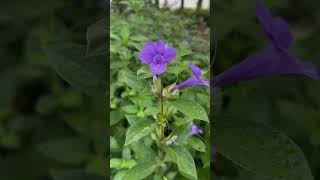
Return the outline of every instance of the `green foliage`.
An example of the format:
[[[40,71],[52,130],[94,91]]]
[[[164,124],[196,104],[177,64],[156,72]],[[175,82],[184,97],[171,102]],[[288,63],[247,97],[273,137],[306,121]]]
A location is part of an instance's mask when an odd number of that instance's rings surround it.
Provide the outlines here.
[[[104,5],[98,1],[72,1],[54,0],[42,1],[36,0],[26,1],[12,0],[6,2],[0,8],[0,22],[2,38],[0,45],[0,79],[1,83],[0,90],[0,179],[9,180],[31,179],[36,180],[48,179],[59,180],[100,180],[108,178],[106,164],[107,159],[106,134],[105,83],[106,77],[105,50],[103,54],[93,53],[98,45],[97,41],[98,36],[88,36],[90,47],[87,51],[86,29],[104,16]],[[94,96],[89,97],[86,93]]]
[[[190,60],[204,70],[204,79],[209,79],[209,53],[208,28],[198,29],[202,22],[197,16],[190,15],[186,17],[178,12],[158,9],[146,1],[134,1],[120,0],[111,5],[110,50],[110,89],[110,95],[112,148],[111,159],[118,159],[120,163],[125,160],[134,160],[137,164],[131,168],[123,169],[115,167],[111,169],[111,179],[127,179],[131,180],[146,179],[166,179],[170,180],[177,179],[196,179],[200,177],[210,178],[204,174],[210,174],[209,169],[202,168],[210,163],[210,159],[203,158],[207,152],[206,142],[210,142],[209,128],[205,130],[205,139],[201,137],[190,137],[191,124],[194,120],[200,126],[208,126],[209,95],[209,89],[201,87],[186,89],[175,95],[171,95],[170,88],[193,75],[188,66]],[[177,57],[168,66],[167,71],[162,78],[153,79],[150,68],[139,60],[138,53],[147,41],[155,41],[162,39],[177,49]],[[162,112],[160,106],[159,97],[161,84],[163,84],[164,98]],[[193,43],[180,42],[180,38],[188,39],[190,35],[193,39]],[[173,161],[164,161],[170,151]],[[169,140],[173,141],[172,147],[165,144]]]

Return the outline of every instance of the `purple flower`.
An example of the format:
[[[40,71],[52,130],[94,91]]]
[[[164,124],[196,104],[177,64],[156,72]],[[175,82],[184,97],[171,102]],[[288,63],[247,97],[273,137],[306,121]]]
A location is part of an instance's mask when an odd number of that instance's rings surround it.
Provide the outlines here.
[[[320,76],[313,65],[309,63],[303,62],[289,53],[288,49],[293,42],[293,37],[288,24],[280,17],[272,17],[272,16],[268,9],[261,4],[257,2],[256,8],[256,12],[259,21],[267,37],[271,41],[272,45],[250,56],[243,61],[227,70],[212,79],[212,85],[213,87],[229,83],[235,83],[240,81],[276,75],[292,74],[303,75],[315,80],[320,80]]]
[[[193,41],[192,37],[191,36],[188,38],[188,42],[191,44]]]
[[[172,140],[168,140],[167,142],[166,140],[166,145],[169,146],[173,144],[173,141]]]
[[[187,87],[193,86],[197,86],[201,85],[202,86],[208,86],[209,88],[209,82],[200,78],[202,78],[202,73],[200,69],[198,67],[191,63],[189,63],[189,67],[190,67],[193,73],[193,76],[180,84],[174,87],[172,90],[173,91],[177,89],[181,89]]]
[[[150,65],[150,69],[152,73],[154,76],[159,75],[165,72],[167,68],[167,63],[172,61],[176,56],[176,49],[165,44],[164,40],[159,40],[159,41],[155,43],[150,42],[145,43],[144,49],[142,49],[139,53],[139,57],[142,62]]]
[[[192,135],[196,135],[203,134],[203,130],[193,123],[191,123],[191,130],[190,134]]]

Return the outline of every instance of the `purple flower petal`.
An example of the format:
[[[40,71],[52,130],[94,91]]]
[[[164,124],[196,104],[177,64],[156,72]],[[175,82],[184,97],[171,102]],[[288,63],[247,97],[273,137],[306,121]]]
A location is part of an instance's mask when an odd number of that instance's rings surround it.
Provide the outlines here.
[[[176,56],[177,53],[175,48],[173,48],[169,46],[168,45],[165,49],[163,57],[164,57],[165,62],[169,62],[173,60]]]
[[[159,75],[165,72],[167,68],[167,64],[165,63],[159,64],[151,63],[150,65],[150,69],[153,75]]]
[[[196,135],[203,134],[203,130],[196,125],[194,124],[191,125],[191,130],[190,134],[192,135]]]
[[[162,56],[164,53],[166,45],[164,41],[162,40],[160,40],[156,42],[156,50],[158,54],[159,52]]]
[[[202,74],[202,73],[200,69],[201,68],[199,68],[190,62],[189,65],[189,66],[191,69],[195,77],[200,78],[201,78]]]
[[[305,75],[315,80],[320,80],[320,77],[316,70],[312,64],[303,62],[291,55],[286,51],[282,51],[273,47],[269,47],[249,57],[243,61],[215,77],[212,81],[212,85],[213,87],[224,84],[231,83],[235,83],[240,81],[247,80],[264,77],[275,75],[288,74],[300,74]]]
[[[154,56],[155,56],[155,46],[152,42],[148,41],[150,42],[145,43],[144,49],[139,52],[139,58],[143,63],[148,64],[152,61]]]
[[[199,79],[193,76],[193,77],[190,78],[178,85],[173,88],[173,90],[178,89],[182,89],[187,87],[196,86],[205,86],[209,87],[209,82],[205,80]]]
[[[280,18],[273,18],[272,15],[268,9],[260,3],[258,2],[256,6],[256,12],[258,19],[260,22],[262,26],[265,33],[271,41],[273,45],[279,48],[281,48],[288,49],[293,42],[293,37],[288,24]]]

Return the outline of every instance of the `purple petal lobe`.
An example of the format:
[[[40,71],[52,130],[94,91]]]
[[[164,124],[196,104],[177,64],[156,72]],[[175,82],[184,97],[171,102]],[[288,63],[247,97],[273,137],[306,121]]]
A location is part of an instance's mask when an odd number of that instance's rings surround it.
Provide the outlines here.
[[[227,70],[221,74],[213,78],[212,83],[213,87],[221,85],[230,83],[234,83],[245,80],[249,80],[257,78],[266,77],[275,75],[290,74],[304,75],[309,77],[315,80],[320,80],[320,77],[313,65],[308,63],[303,62],[291,55],[286,51],[282,51],[274,47],[269,47],[249,57],[243,61]]]
[[[165,62],[169,62],[173,60],[176,56],[176,49],[169,46],[168,45],[165,49],[163,57],[164,57]]]
[[[166,45],[164,41],[162,40],[158,40],[160,41],[157,41],[156,45],[156,49],[157,53],[164,54],[165,49]]]
[[[167,68],[167,64],[165,63],[160,64],[152,63],[150,65],[150,69],[153,75],[159,75],[165,72]]]
[[[195,77],[200,78],[201,78],[202,74],[201,70],[199,69],[201,68],[199,68],[193,64],[191,63],[189,63],[189,67],[190,67]]]
[[[277,42],[276,43],[280,45],[280,46],[286,48],[284,49],[288,49],[291,45],[293,42],[293,36],[290,30],[290,27],[282,18],[278,17],[276,18],[274,18],[273,25],[274,32],[275,36]]]
[[[260,3],[258,2],[256,6],[256,13],[259,21],[262,26],[265,33],[271,41],[273,45],[279,48],[288,49],[293,42],[293,37],[289,26],[285,21],[278,17],[279,18],[273,18],[271,12],[264,6]]]
[[[154,56],[155,56],[155,46],[152,42],[148,41],[150,42],[145,43],[144,49],[139,52],[139,58],[143,63],[148,64],[152,61]]]
[[[192,77],[178,85],[173,88],[173,90],[178,89],[182,89],[187,87],[196,86],[208,86],[209,88],[209,82],[201,79],[199,79],[193,76],[194,77]]]

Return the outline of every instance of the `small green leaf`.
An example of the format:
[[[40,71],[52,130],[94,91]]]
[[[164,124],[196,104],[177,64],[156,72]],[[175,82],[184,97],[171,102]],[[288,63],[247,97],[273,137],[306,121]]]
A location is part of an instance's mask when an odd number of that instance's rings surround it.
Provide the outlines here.
[[[181,174],[191,180],[198,179],[197,177],[197,173],[195,163],[192,156],[187,149],[181,146],[172,146],[174,147],[169,147],[167,150],[167,156],[169,156],[169,159],[173,160],[178,166],[178,168]]]
[[[122,106],[122,110],[129,114],[136,114],[138,111],[139,110],[137,106],[133,105],[128,105],[123,107]]]
[[[195,119],[203,120],[204,121],[209,122],[208,117],[204,108],[199,104],[198,103],[191,100],[186,99],[182,98],[180,98],[176,100],[171,102],[175,107],[183,113]]]
[[[131,126],[130,127],[127,132],[126,136],[125,145],[126,146],[132,143],[133,142],[135,142],[144,137],[150,133],[154,130],[156,124],[151,121],[147,120],[145,121],[141,121],[136,123]]]
[[[123,175],[123,179],[128,180],[140,180],[145,178],[150,175],[155,171],[158,166],[158,164],[153,161],[148,161],[150,162],[146,162],[138,164],[126,172],[124,176]]]
[[[113,158],[111,159],[110,160],[110,168],[120,168],[121,167],[122,159],[117,158]]]
[[[202,142],[199,138],[195,137],[190,137],[188,140],[188,144],[193,148],[198,151],[203,152],[205,152],[205,146],[204,142]]]

